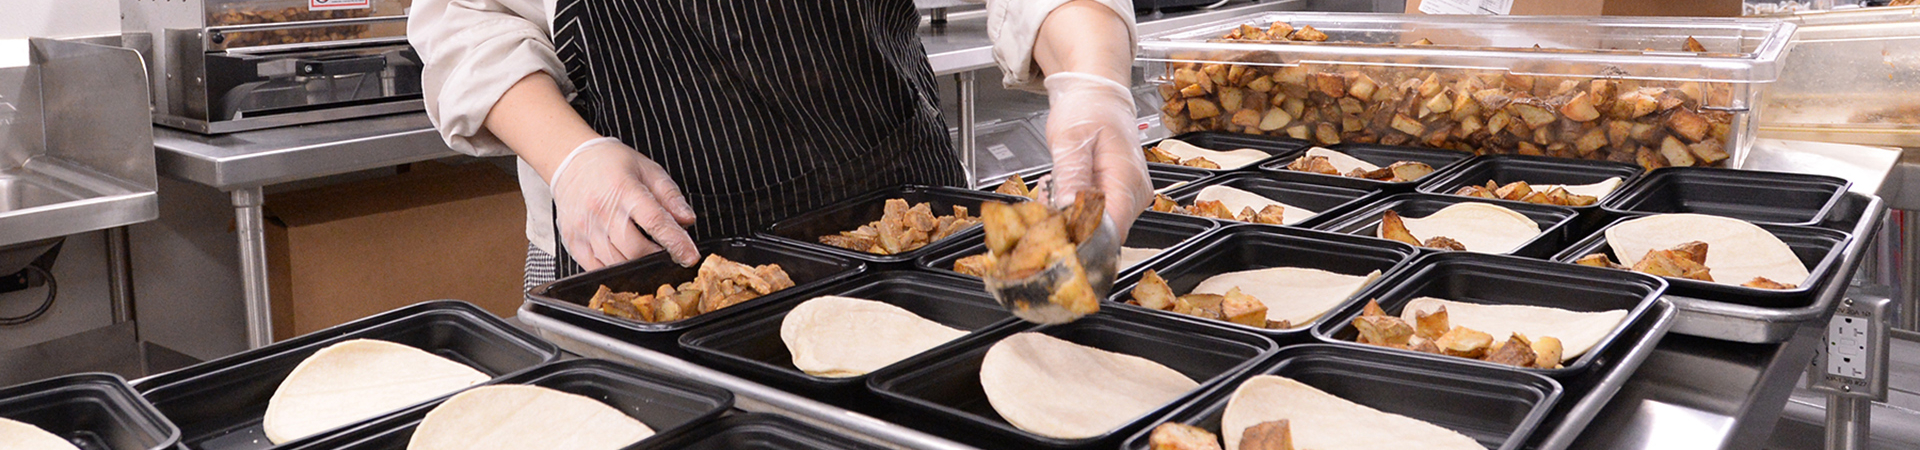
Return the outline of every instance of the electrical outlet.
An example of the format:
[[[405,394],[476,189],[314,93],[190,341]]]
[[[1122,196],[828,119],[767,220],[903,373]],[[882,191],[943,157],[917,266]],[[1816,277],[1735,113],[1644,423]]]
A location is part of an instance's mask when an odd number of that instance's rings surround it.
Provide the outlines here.
[[[1851,293],[1848,297],[1843,297],[1827,325],[1823,341],[1808,371],[1807,382],[1810,389],[1840,396],[1872,399],[1884,402],[1886,391],[1889,323],[1892,319],[1891,301],[1888,297]]]
[[[1866,352],[1870,329],[1870,319],[1865,317],[1855,317],[1836,314],[1829,325],[1826,342],[1827,358],[1826,370],[1829,375],[1851,378],[1866,378],[1868,360]]]

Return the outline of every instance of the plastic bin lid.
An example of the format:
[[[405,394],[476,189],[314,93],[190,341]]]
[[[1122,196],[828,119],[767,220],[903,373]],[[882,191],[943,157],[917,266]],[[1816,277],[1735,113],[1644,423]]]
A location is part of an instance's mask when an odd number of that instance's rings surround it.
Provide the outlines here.
[[[1139,42],[1141,61],[1186,61],[1289,66],[1301,64],[1349,64],[1506,71],[1524,75],[1567,76],[1606,76],[1625,79],[1751,83],[1773,82],[1797,25],[1773,19],[1725,18],[1694,18],[1414,15],[1359,13],[1273,12],[1177,29],[1145,37]],[[1225,41],[1217,38],[1244,23],[1264,28],[1277,20],[1297,26],[1309,25],[1331,36],[1327,42]],[[1687,37],[1695,38],[1711,52],[1704,54],[1681,51]],[[1273,55],[1279,58],[1241,58],[1250,54]],[[1411,45],[1424,37],[1436,45]]]

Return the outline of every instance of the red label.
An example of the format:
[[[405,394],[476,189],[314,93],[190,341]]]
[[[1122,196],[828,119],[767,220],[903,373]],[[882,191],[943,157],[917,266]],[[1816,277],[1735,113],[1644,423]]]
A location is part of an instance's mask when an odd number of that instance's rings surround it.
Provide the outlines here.
[[[307,0],[309,10],[330,10],[353,9],[365,9],[370,8],[371,0]]]

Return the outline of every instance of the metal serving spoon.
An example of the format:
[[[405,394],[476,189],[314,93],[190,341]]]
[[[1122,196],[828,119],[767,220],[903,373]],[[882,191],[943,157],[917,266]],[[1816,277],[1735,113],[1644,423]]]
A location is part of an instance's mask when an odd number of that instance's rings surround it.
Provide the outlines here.
[[[1058,286],[1072,277],[1071,267],[1063,263],[1058,262],[1030,277],[1007,280],[989,276],[984,279],[987,290],[1004,307],[1014,315],[1030,322],[1045,324],[1057,324],[1071,322],[1083,316],[1048,300]],[[1075,248],[1096,301],[1104,300],[1111,292],[1117,271],[1117,261],[1120,247],[1112,220],[1103,217],[1095,232]]]

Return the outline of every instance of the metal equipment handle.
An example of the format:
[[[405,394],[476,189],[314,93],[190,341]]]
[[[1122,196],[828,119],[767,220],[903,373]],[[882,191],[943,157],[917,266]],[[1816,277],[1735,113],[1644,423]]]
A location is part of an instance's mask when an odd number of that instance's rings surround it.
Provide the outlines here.
[[[387,65],[386,56],[378,54],[314,59],[300,59],[296,61],[296,71],[299,76],[333,76],[376,73],[385,69]]]

